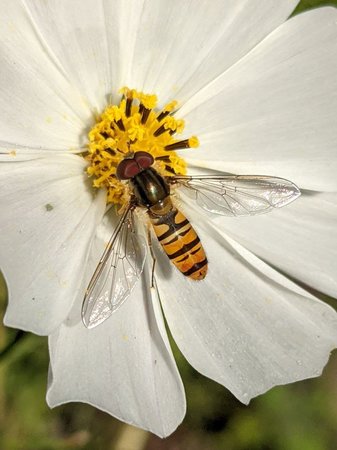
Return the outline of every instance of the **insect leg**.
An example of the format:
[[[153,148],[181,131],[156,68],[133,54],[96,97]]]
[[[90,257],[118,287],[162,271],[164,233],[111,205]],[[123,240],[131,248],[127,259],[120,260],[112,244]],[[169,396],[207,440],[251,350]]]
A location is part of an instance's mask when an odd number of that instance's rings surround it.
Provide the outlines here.
[[[154,286],[154,274],[156,259],[153,250],[151,234],[151,226],[149,222],[147,225],[147,234],[148,244],[149,248],[153,263],[152,265],[151,278],[151,288],[155,287]]]

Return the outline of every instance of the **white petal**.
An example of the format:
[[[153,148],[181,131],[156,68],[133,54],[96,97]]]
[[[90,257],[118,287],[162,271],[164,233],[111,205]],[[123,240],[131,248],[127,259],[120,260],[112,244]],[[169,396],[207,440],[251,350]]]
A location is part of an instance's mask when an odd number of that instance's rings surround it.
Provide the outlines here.
[[[81,321],[81,306],[82,296],[78,299],[68,320],[57,332],[50,337],[51,377],[47,397],[48,404],[52,407],[65,403],[75,401],[85,402],[101,409],[123,421],[151,431],[159,436],[164,437],[173,432],[185,415],[185,399],[183,387],[168,342],[159,305],[155,298],[151,298],[148,275],[144,274],[126,302],[105,322],[93,329],[86,329]],[[97,264],[98,257],[104,248],[104,243],[100,242],[94,258]],[[93,272],[95,264],[91,264],[88,273]]]
[[[2,111],[0,122],[0,146],[7,146],[42,147],[47,149],[64,150],[81,146],[89,123],[93,120],[91,112],[76,87],[71,85],[63,70],[44,40],[27,10],[22,2],[9,2],[2,10],[0,18],[0,100]]]
[[[148,89],[159,94],[161,101],[171,100],[171,95],[178,95],[180,100],[190,96],[233,64],[258,42],[287,18],[297,4],[296,0],[273,1],[266,3],[249,0],[238,2],[234,0],[227,1],[225,8],[222,0],[213,1],[212,8],[204,2],[185,3],[175,0],[169,3],[164,0],[130,1],[119,0],[99,1],[89,0],[85,2],[78,0],[63,4],[56,1],[45,1],[27,0],[25,4],[47,48],[51,50],[71,81],[80,87],[81,91],[93,106],[98,108],[102,107],[111,93],[115,94],[118,89],[126,84],[134,87]]]
[[[184,278],[168,261],[165,255],[158,255],[158,282],[163,309],[171,331],[176,342],[187,359],[197,370],[227,387],[238,398],[246,404],[253,397],[264,392],[273,386],[319,375],[327,361],[330,353],[337,343],[337,314],[328,306],[312,297],[301,296],[301,291],[286,288],[288,280],[280,282],[283,277],[279,274],[269,277],[272,269],[247,252],[239,252],[237,247],[231,245],[208,223],[200,221],[194,213],[195,222],[199,224],[199,234],[209,261],[209,270],[205,280],[197,282]]]
[[[128,42],[126,48],[131,49],[130,41],[134,40],[134,48],[128,53],[127,82],[141,87],[145,90],[153,91],[159,96],[161,101],[170,101],[174,97],[183,102],[235,63],[269,33],[288,17],[298,2],[295,0],[260,2],[256,0],[229,0],[224,4],[223,0],[214,0],[211,4],[203,1],[183,2],[176,0],[168,2],[164,0],[158,1],[129,2],[130,13],[125,17],[132,18],[127,37]],[[135,4],[141,7],[141,17],[134,20],[136,14],[132,10]]]
[[[78,88],[86,102],[98,111],[102,110],[105,106],[111,93],[117,91],[121,86],[116,86],[116,76],[119,70],[118,43],[118,29],[121,19],[112,3],[94,0],[73,0],[69,2],[30,0],[26,0],[27,9],[45,45],[58,61],[71,83]],[[114,60],[110,62],[110,50]]]
[[[1,268],[7,281],[9,292],[9,303],[4,324],[42,334],[49,334],[66,318],[83,280],[83,269],[87,256],[88,248],[97,225],[104,213],[105,205],[105,195],[103,191],[95,196],[85,171],[85,162],[81,157],[70,155],[57,155],[49,157],[30,156],[14,157],[6,163],[2,161],[0,184],[1,220]]]
[[[244,217],[237,219],[228,219],[218,216],[213,216],[216,223],[224,230],[250,250],[272,265],[287,273],[291,277],[299,280],[308,286],[332,296],[337,297],[337,208],[337,193],[308,193],[304,192],[301,197],[292,204],[280,210],[265,215],[253,217]]]
[[[335,190],[337,186],[337,154],[336,150],[337,132],[335,117],[337,109],[337,26],[337,10],[333,8],[323,8],[294,17],[276,30],[238,63],[198,94],[179,111],[190,127],[185,131],[190,134],[197,134],[201,142],[200,149],[183,152],[190,163],[227,172],[274,175],[289,179],[303,188],[318,190]]]

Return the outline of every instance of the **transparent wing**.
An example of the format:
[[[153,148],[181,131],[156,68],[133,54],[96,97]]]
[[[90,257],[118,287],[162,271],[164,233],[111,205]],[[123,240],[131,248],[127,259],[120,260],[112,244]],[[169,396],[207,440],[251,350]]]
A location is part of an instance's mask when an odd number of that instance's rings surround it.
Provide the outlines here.
[[[82,310],[82,319],[86,327],[92,328],[98,325],[104,321],[127,299],[140,276],[143,270],[146,254],[147,245],[145,239],[136,233],[133,216],[133,207],[130,205],[126,210],[120,220],[101,258],[89,284],[83,301]]]
[[[185,177],[179,176],[170,178],[171,183],[177,183],[185,194],[196,201],[199,206],[208,211],[217,214],[232,216],[241,216],[265,213],[275,208],[279,208],[284,206],[295,200],[300,195],[300,191],[296,185],[289,181],[281,178],[266,176],[242,175],[224,175],[220,176],[195,176]]]

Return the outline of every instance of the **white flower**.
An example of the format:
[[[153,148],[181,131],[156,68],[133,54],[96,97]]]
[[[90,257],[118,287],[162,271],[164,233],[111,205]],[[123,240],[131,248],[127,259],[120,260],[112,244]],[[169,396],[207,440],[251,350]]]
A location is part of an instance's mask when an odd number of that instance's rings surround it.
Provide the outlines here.
[[[87,402],[125,421],[165,437],[175,429],[185,415],[185,398],[182,384],[169,345],[159,301],[149,283],[150,271],[148,266],[127,302],[104,323],[90,331],[83,326],[80,314],[84,291],[116,223],[105,212],[105,191],[93,195],[92,185],[85,172],[86,161],[76,154],[86,147],[86,135],[94,121],[94,115],[104,109],[110,96],[126,85],[156,94],[163,105],[174,98],[180,101],[179,116],[186,121],[186,135],[198,135],[201,147],[180,152],[194,172],[212,169],[241,174],[266,174],[290,179],[304,191],[301,198],[288,207],[260,217],[206,219],[189,204],[182,205],[201,238],[209,259],[209,273],[202,283],[184,279],[161,253],[156,272],[162,308],[173,336],[186,358],[197,370],[227,387],[244,403],[273,386],[319,375],[337,341],[337,322],[335,312],[280,273],[336,297],[337,226],[336,178],[337,44],[337,12],[332,7],[309,12],[283,23],[297,4],[296,0],[208,2],[95,0],[7,2],[1,13],[0,41],[1,161],[1,266],[9,286],[9,304],[4,323],[49,337],[51,366],[47,399],[50,406],[72,401]]]

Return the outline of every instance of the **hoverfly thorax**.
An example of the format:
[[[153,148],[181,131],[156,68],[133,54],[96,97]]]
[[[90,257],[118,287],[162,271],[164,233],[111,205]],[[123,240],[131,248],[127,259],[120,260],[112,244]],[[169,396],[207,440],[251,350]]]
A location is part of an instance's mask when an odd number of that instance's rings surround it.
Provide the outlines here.
[[[153,168],[148,168],[140,173],[130,180],[130,184],[132,185],[133,192],[139,204],[140,205],[150,209],[167,198],[170,194],[170,189],[168,184],[164,178]]]
[[[148,152],[136,152],[132,158],[127,158],[121,161],[117,168],[116,175],[121,180],[128,180],[137,205],[149,209],[166,199],[170,194],[170,190],[169,185],[163,177],[151,166],[155,160]]]

